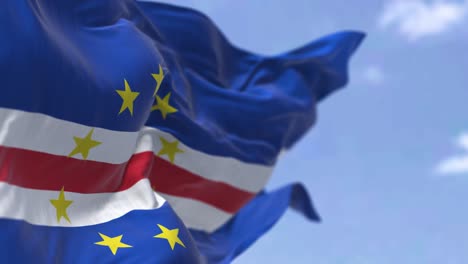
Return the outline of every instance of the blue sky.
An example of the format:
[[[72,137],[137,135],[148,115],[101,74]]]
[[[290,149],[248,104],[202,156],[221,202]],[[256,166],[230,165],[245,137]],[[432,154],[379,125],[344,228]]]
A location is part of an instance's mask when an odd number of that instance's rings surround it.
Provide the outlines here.
[[[302,181],[307,186],[324,221],[320,224],[309,223],[293,212],[288,212],[274,228],[235,262],[240,263],[391,264],[468,264],[468,148],[468,55],[468,1],[443,1],[404,0],[400,1],[362,0],[345,1],[339,0],[281,0],[253,1],[173,0],[168,2],[194,7],[209,15],[233,43],[243,48],[265,54],[273,54],[294,48],[326,34],[345,29],[363,30],[369,35],[353,59],[351,65],[351,80],[347,87],[327,99],[319,108],[319,120],[317,126],[280,161],[269,185],[270,189],[294,181]]]

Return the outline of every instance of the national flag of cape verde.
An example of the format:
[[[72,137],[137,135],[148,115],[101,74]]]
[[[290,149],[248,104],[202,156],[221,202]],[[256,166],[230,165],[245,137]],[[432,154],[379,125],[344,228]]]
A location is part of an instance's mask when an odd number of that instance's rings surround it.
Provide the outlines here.
[[[304,189],[299,183],[266,193],[264,189],[280,151],[292,146],[315,122],[317,102],[347,83],[347,61],[363,38],[363,34],[349,31],[333,34],[295,50],[273,57],[260,56],[233,47],[206,16],[192,10],[148,2],[105,0],[5,0],[0,11],[0,213],[0,257],[6,263],[220,263],[231,261],[274,224],[288,207],[292,207],[312,220],[319,220]]]

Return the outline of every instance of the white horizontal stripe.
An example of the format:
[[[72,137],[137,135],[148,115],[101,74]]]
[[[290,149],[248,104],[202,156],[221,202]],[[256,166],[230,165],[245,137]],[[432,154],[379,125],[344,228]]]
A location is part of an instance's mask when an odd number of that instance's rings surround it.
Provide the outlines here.
[[[174,164],[204,178],[215,181],[220,181],[236,187],[243,190],[256,193],[264,188],[272,172],[272,167],[242,162],[233,158],[214,156],[203,153],[192,149],[180,142],[178,148],[184,151],[181,153],[177,153],[174,160]],[[136,152],[153,151],[156,155],[162,147],[160,136],[171,142],[177,140],[175,137],[168,133],[152,128],[146,127],[140,132],[140,136]],[[161,155],[161,158],[169,161],[168,155]]]
[[[51,204],[50,200],[56,200],[59,196],[60,191],[50,191],[29,189],[16,186],[5,183],[0,183],[0,218],[24,220],[32,224],[51,226],[63,226],[67,227],[78,226],[85,226],[103,223],[120,217],[133,210],[141,210],[154,209],[158,208],[164,204],[165,200],[151,189],[150,183],[147,179],[143,179],[130,188],[124,191],[112,193],[86,194],[67,192],[65,187],[64,195],[66,200],[72,200],[73,202],[66,210],[71,223],[69,223],[63,217],[57,223],[56,211],[55,207]]]
[[[0,145],[63,156],[68,156],[75,147],[74,137],[84,138],[92,128],[75,123],[54,118],[43,114],[0,108]],[[178,147],[185,152],[175,155],[174,164],[201,177],[214,181],[223,182],[240,189],[251,192],[258,192],[266,185],[273,167],[243,162],[233,158],[209,155],[191,148],[180,142]],[[127,162],[132,154],[147,151],[151,151],[157,154],[161,149],[162,145],[160,136],[171,142],[177,139],[171,135],[153,128],[146,127],[139,132],[128,132],[116,131],[99,128],[94,128],[92,139],[103,143],[89,150],[88,160],[117,164]],[[76,154],[72,158],[83,159],[82,154]],[[168,160],[168,155],[162,155],[161,158]]]
[[[176,196],[169,195],[161,193],[161,194],[167,201],[171,206],[184,223],[187,228],[189,228],[209,232],[213,232],[227,222],[232,216],[232,214],[227,213],[205,203],[190,199]]]
[[[67,121],[54,118],[43,114],[26,112],[18,110],[0,108],[0,145],[4,146],[30,150],[51,154],[63,156],[68,156],[75,147],[74,137],[84,138],[93,127],[90,127]],[[103,143],[89,151],[88,160],[100,161],[110,163],[119,164],[127,161],[133,153],[138,136],[138,132],[120,132],[99,128],[94,128],[92,139]],[[78,159],[84,159],[80,154],[77,154],[72,157]]]

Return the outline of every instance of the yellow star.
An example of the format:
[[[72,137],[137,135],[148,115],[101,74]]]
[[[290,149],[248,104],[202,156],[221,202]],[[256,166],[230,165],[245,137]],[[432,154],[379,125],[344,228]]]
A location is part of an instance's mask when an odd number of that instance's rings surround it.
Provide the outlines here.
[[[159,110],[161,113],[164,120],[168,114],[174,113],[178,111],[177,109],[173,107],[169,104],[169,100],[171,95],[170,91],[162,100],[159,96],[156,96],[156,99],[157,103],[151,109],[151,111]]]
[[[156,238],[166,239],[170,245],[171,249],[174,250],[175,244],[178,244],[182,246],[182,247],[186,247],[185,246],[178,236],[179,230],[178,228],[170,230],[163,226],[159,224],[158,223],[158,227],[161,229],[162,233],[159,234],[154,236]]]
[[[116,91],[122,99],[123,100],[122,105],[119,112],[119,116],[124,110],[128,109],[131,115],[133,116],[133,106],[134,100],[138,97],[139,93],[140,92],[133,92],[130,87],[127,81],[124,79],[125,86],[125,90],[116,90]]]
[[[89,152],[90,149],[95,147],[101,144],[103,142],[96,141],[92,139],[92,134],[94,130],[92,128],[84,138],[74,137],[73,136],[76,146],[70,153],[68,156],[71,157],[77,154],[81,154],[83,158],[83,159],[87,159]]]
[[[60,220],[63,216],[69,223],[71,223],[66,211],[67,209],[73,202],[72,200],[65,200],[64,192],[64,188],[63,186],[60,192],[57,200],[50,200],[50,203],[56,208],[56,212],[57,222],[60,222]]]
[[[178,153],[183,153],[184,151],[178,148],[179,141],[176,140],[172,142],[167,141],[167,140],[162,137],[160,137],[160,140],[163,146],[162,147],[159,151],[157,155],[159,156],[162,155],[166,155],[168,156],[171,163],[173,163],[175,158],[175,155]]]
[[[112,255],[116,255],[118,249],[121,248],[129,248],[133,246],[121,242],[123,235],[120,235],[112,238],[100,233],[99,234],[103,240],[95,243],[96,245],[107,246],[108,246],[111,251],[114,254]]]
[[[152,74],[152,75],[156,82],[156,87],[153,96],[154,97],[158,91],[163,80],[165,76],[161,65],[159,65],[159,73],[157,74]]]

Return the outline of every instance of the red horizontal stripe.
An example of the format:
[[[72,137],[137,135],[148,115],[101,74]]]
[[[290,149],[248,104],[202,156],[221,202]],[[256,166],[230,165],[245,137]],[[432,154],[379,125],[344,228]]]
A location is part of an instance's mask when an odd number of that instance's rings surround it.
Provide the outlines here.
[[[63,187],[68,191],[82,193],[89,193],[112,192],[118,191],[121,184],[124,180],[131,181],[130,186],[142,178],[134,179],[130,178],[131,174],[124,178],[125,166],[91,161],[80,160],[63,156],[54,155],[21,149],[2,147],[0,149],[0,181],[4,181],[19,186],[32,189],[55,190],[59,190]]]
[[[225,183],[208,180],[176,166],[169,162],[159,157],[155,156],[156,160],[150,175],[150,180],[156,191],[165,194],[189,198],[207,203],[213,206],[230,213],[235,213],[243,206],[254,197],[255,194],[235,188]]]
[[[68,191],[82,193],[92,193],[115,192],[128,189],[141,179],[149,178],[156,191],[167,194],[197,200],[211,205],[227,212],[235,213],[255,195],[224,183],[206,179],[176,166],[156,156],[151,152],[146,152],[133,155],[127,164],[112,164],[94,161],[82,160],[21,149],[0,147],[0,181],[26,188],[48,190],[59,190],[63,187]]]

